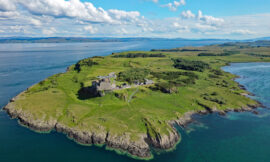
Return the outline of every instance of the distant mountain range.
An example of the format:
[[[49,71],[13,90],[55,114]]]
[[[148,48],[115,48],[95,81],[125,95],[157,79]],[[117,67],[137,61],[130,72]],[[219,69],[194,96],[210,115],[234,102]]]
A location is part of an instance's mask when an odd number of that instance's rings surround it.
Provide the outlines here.
[[[254,41],[263,40],[270,40],[270,37],[260,37],[262,38],[250,39]]]
[[[238,40],[224,39],[193,39],[175,38],[171,39],[167,38],[146,38],[142,37],[128,38],[114,38],[106,37],[94,38],[74,37],[39,37],[41,38],[33,37],[9,37],[7,38],[4,37],[0,38],[0,43],[69,43],[88,42],[118,42],[137,41],[159,41],[163,40],[178,41],[218,41],[224,42],[225,41],[231,42],[234,41],[242,42],[243,40],[242,41]],[[266,40],[270,40],[270,37],[262,37],[264,38],[260,38],[245,40],[243,41],[249,41]]]
[[[232,41],[234,40],[224,39],[190,39],[176,38],[172,39],[166,38],[145,38],[141,37],[135,38],[113,38],[105,37],[97,38],[93,38],[73,37],[42,37],[38,38],[26,37],[13,37],[3,38],[4,37],[0,38],[0,43],[67,43],[86,42],[118,42],[137,41],[159,41],[163,40],[180,41],[185,41],[183,40],[190,41],[223,41],[221,42],[228,41]]]

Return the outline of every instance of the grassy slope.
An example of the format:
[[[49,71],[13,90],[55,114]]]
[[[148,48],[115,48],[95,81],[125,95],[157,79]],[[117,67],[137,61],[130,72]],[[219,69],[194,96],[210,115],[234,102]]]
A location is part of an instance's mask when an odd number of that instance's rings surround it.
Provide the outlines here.
[[[168,134],[169,128],[167,122],[178,118],[185,113],[192,110],[197,111],[206,109],[202,105],[212,108],[216,108],[222,110],[229,108],[237,109],[249,105],[256,104],[256,102],[239,94],[246,92],[238,87],[237,83],[233,81],[234,75],[225,72],[218,78],[210,78],[211,71],[207,70],[203,72],[195,72],[199,77],[195,84],[193,85],[179,87],[179,92],[172,94],[166,94],[159,91],[154,91],[146,87],[135,88],[131,89],[121,90],[116,93],[122,93],[129,96],[135,91],[138,92],[134,96],[130,102],[116,97],[114,93],[106,94],[106,97],[100,97],[83,100],[78,99],[77,94],[82,82],[86,86],[91,86],[91,81],[100,75],[106,75],[112,72],[117,72],[125,71],[130,68],[145,68],[155,72],[164,71],[184,71],[174,68],[171,58],[184,58],[190,60],[198,60],[206,62],[210,64],[212,69],[218,69],[230,62],[243,62],[270,61],[269,57],[255,57],[244,53],[260,53],[265,55],[269,54],[269,48],[265,47],[255,48],[248,47],[242,48],[235,46],[222,47],[216,46],[199,47],[195,49],[202,49],[212,53],[222,53],[224,49],[229,50],[239,51],[238,54],[234,54],[230,56],[207,56],[197,57],[200,51],[174,52],[162,52],[167,57],[161,58],[114,58],[110,56],[92,59],[99,64],[91,67],[83,66],[80,72],[74,71],[74,65],[70,67],[68,72],[55,75],[38,84],[34,85],[15,102],[17,108],[29,113],[33,119],[41,119],[45,120],[54,119],[70,127],[75,127],[84,130],[89,130],[97,132],[101,131],[101,127],[114,134],[120,135],[127,132],[132,134],[131,140],[136,140],[141,133],[146,133],[148,126],[155,132],[162,134]],[[214,92],[218,93],[215,97],[226,101],[226,104],[221,104],[202,98],[206,95],[210,96]],[[162,53],[158,52],[142,52],[145,53]]]

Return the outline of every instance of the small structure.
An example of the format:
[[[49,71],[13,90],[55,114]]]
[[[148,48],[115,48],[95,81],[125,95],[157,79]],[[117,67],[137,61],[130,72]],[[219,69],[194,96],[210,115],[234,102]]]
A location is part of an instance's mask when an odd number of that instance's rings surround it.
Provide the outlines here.
[[[130,88],[132,87],[128,84],[124,83],[120,86],[120,89],[125,89]]]
[[[153,80],[145,79],[144,85],[149,85],[154,84],[154,81]]]
[[[154,84],[154,81],[148,79],[144,79],[144,81],[134,81],[133,86],[126,83],[121,84],[123,85],[117,86],[116,87],[115,80],[117,77],[117,76],[113,71],[112,73],[108,73],[110,74],[106,76],[100,76],[96,77],[100,80],[93,81],[91,87],[89,87],[89,93],[91,93],[95,95],[96,96],[104,96],[106,92],[110,92],[110,91],[122,89],[126,89],[139,86],[145,85],[149,85]]]
[[[117,74],[116,76],[115,72],[110,72],[112,73],[109,73],[108,77],[116,79],[117,78]]]
[[[144,85],[149,85],[154,84],[154,81],[152,80],[146,79],[145,78],[143,82],[141,82],[137,80],[132,83],[137,86]]]
[[[115,79],[116,79],[117,76],[116,76],[115,72],[110,72],[112,73],[108,73],[110,74],[106,76],[99,76],[96,78],[101,79],[112,79],[110,78]]]
[[[106,79],[97,80],[99,81],[93,81],[92,84],[91,90],[92,89],[98,94],[101,96],[104,96],[105,94],[105,92],[111,91],[115,89],[116,87],[116,85],[114,83],[112,84],[109,78],[104,78]]]
[[[110,74],[106,76],[99,76],[96,78],[100,79],[92,82],[92,88],[91,86],[92,91],[93,91],[100,96],[104,96],[106,92],[108,92],[114,90],[116,87],[114,78],[115,80],[117,77],[115,73],[116,72],[110,72],[112,73],[108,73]],[[112,82],[113,79],[113,84]]]

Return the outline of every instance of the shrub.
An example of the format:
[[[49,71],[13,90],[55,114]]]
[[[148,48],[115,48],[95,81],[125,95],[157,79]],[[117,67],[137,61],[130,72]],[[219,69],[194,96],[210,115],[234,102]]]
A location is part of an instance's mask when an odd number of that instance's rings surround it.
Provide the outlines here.
[[[174,59],[174,67],[178,69],[188,70],[195,71],[203,72],[205,69],[209,69],[210,68],[209,64],[206,63],[202,61],[193,61],[181,59]]]
[[[225,51],[222,53],[217,54],[213,53],[199,53],[198,56],[229,56],[239,53],[238,51]]]
[[[97,58],[104,59],[104,57],[102,56],[94,56],[91,58]]]
[[[87,66],[90,67],[94,65],[97,65],[99,63],[94,62],[92,58],[89,58],[82,60],[76,63],[74,69],[75,70],[79,72],[81,71],[81,67],[83,66]]]
[[[144,81],[148,74],[149,76],[149,70],[145,69],[141,69],[133,68],[132,69],[122,72],[119,73],[117,79],[119,81],[125,81],[130,83],[134,83],[135,81],[144,82]]]
[[[214,96],[212,92],[211,96],[207,94],[203,94],[202,96],[204,100],[208,100],[209,101],[214,102],[221,105],[226,104],[226,100],[224,98],[220,97],[217,96],[217,92]]]
[[[216,75],[222,76],[223,74],[222,70],[216,69],[212,69],[211,72],[212,72]]]
[[[207,50],[193,49],[185,49],[175,48],[173,49],[154,49],[150,50],[153,51],[168,52],[196,52],[201,51],[205,51]]]
[[[165,82],[161,82],[163,83],[156,83],[154,88],[151,89],[158,90],[159,90],[164,93],[171,93],[169,94],[173,93],[177,93],[178,91],[177,87],[173,84],[171,83]]]
[[[181,76],[186,76],[190,78],[197,79],[198,79],[198,75],[196,75],[196,74],[192,72],[188,72],[174,71],[168,71],[166,72],[151,72],[151,76],[152,75],[156,78],[166,80],[173,80],[179,78]]]
[[[191,84],[195,84],[195,82],[198,78],[198,75],[194,74],[196,73],[191,72],[169,71],[167,72],[151,72],[151,76],[152,75],[156,78],[161,79],[167,81],[170,85],[177,86],[183,86]]]
[[[211,78],[219,78],[219,76],[214,74],[209,74],[208,77]]]
[[[117,58],[136,58],[140,57],[144,58],[149,57],[166,57],[166,56],[160,53],[161,54],[154,54],[140,53],[129,53],[127,54],[121,54],[115,55],[112,57]]]

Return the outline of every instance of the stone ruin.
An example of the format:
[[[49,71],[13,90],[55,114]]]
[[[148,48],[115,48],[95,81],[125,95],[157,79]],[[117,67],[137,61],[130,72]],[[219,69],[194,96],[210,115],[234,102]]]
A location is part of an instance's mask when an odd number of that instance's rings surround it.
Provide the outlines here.
[[[115,73],[113,72],[106,76],[100,76],[96,77],[100,80],[96,80],[92,82],[92,86],[88,88],[89,92],[96,96],[103,96],[108,92],[115,90],[124,89],[135,87],[143,85],[149,85],[154,84],[154,81],[148,79],[144,79],[144,82],[139,82],[138,80],[136,83],[135,81],[133,86],[130,85],[125,83],[119,86],[116,86],[115,81],[115,80],[117,77]]]
[[[106,91],[109,92],[107,91],[111,91],[115,89],[116,87],[115,83],[111,83],[111,80],[108,78],[104,78],[106,79],[102,79],[97,81],[93,81],[92,84],[92,89],[101,96],[104,96]]]
[[[104,96],[106,92],[114,90],[116,87],[115,80],[113,79],[116,79],[116,74],[113,72],[111,73],[107,76],[98,76],[99,80],[93,81],[92,84],[91,88],[92,92],[93,92],[100,96]],[[114,81],[111,81],[112,80]]]

